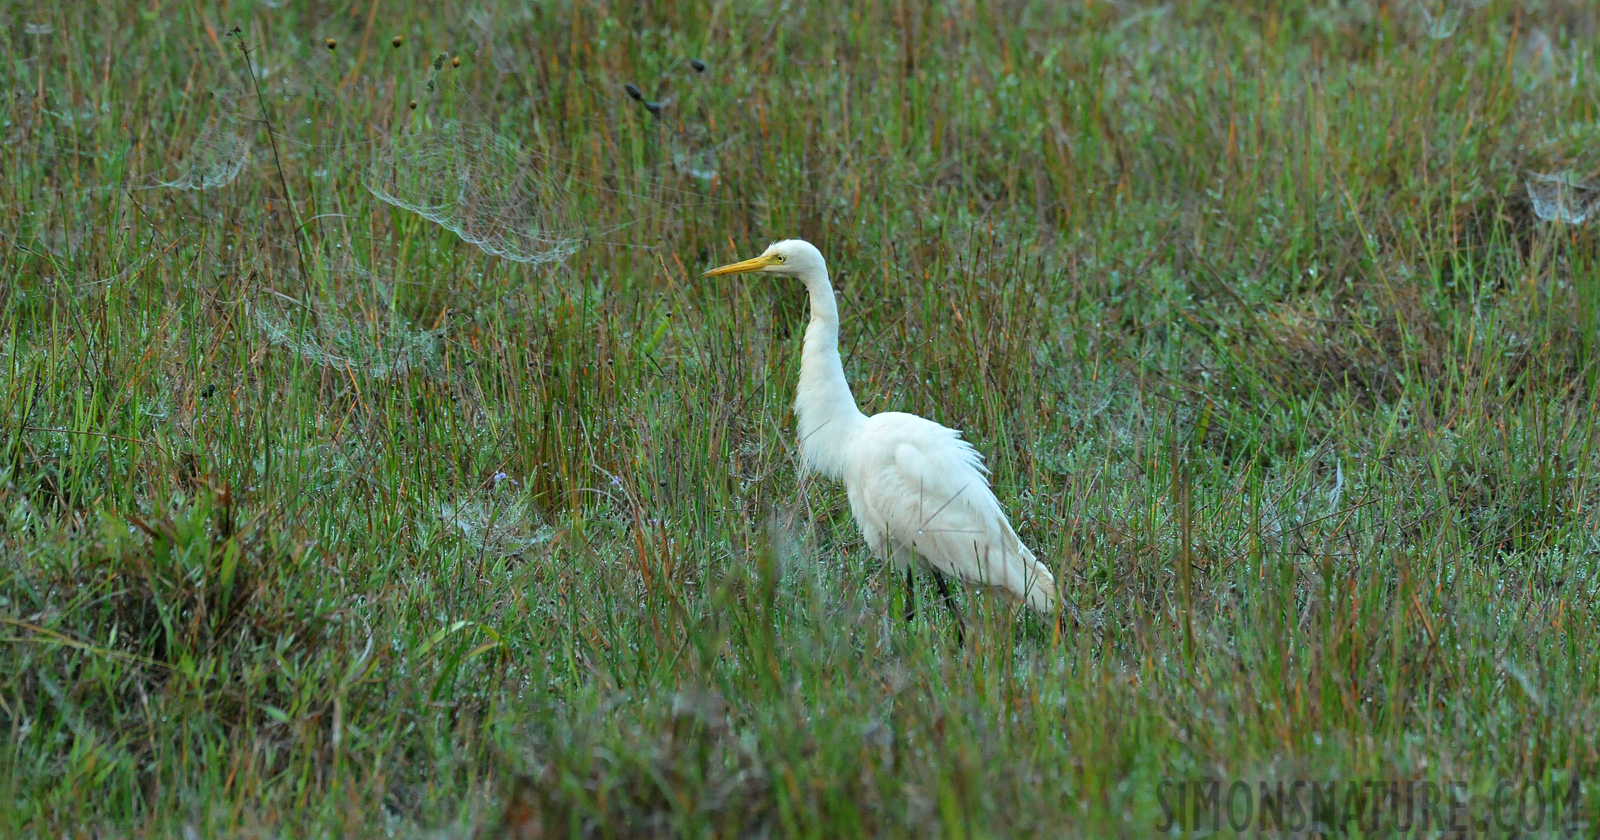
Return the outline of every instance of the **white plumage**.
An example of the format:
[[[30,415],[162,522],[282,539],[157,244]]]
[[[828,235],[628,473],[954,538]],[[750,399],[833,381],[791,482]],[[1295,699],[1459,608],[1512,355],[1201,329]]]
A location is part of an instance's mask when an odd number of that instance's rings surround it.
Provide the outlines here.
[[[853,514],[871,550],[896,568],[909,571],[918,557],[935,571],[968,582],[1001,588],[1043,615],[1054,614],[1057,594],[1053,575],[1018,538],[989,486],[981,456],[954,430],[915,415],[891,411],[867,417],[859,411],[845,378],[838,349],[839,316],[824,258],[814,246],[802,240],[785,240],[771,245],[761,256],[708,271],[705,276],[757,272],[795,277],[804,282],[810,296],[811,320],[806,332],[795,405],[804,460],[809,469],[845,484]]]

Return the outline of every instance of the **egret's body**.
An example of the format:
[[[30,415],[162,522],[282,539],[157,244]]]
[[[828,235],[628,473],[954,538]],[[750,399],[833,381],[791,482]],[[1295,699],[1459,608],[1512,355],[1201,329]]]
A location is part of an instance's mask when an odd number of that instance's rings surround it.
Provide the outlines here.
[[[760,257],[712,270],[706,275],[757,272],[796,277],[804,283],[810,296],[811,319],[805,337],[795,406],[805,467],[845,484],[853,515],[873,553],[909,574],[918,557],[933,569],[943,592],[943,573],[964,581],[1001,588],[1043,615],[1054,614],[1057,595],[1053,575],[1018,538],[989,486],[981,456],[956,431],[910,413],[886,412],[867,417],[858,408],[845,378],[838,349],[839,325],[838,309],[824,259],[815,247],[799,239],[773,243]]]

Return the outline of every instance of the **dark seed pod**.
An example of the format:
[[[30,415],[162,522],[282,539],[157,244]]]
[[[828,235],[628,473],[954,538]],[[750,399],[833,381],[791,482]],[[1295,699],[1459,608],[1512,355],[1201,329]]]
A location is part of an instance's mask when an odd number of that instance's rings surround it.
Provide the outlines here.
[[[689,62],[692,68],[697,72],[704,72],[707,67],[706,63],[698,59],[691,58]]]
[[[392,45],[394,48],[398,48],[403,44],[403,39],[401,35],[396,35],[392,40]]]
[[[643,101],[642,91],[634,83],[630,82],[625,84],[625,90],[631,98],[637,101]]]

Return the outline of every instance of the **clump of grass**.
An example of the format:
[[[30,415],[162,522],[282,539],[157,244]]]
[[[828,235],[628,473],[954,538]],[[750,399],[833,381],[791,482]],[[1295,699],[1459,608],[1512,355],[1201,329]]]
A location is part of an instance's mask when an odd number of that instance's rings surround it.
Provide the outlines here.
[[[588,755],[563,753],[541,769],[538,776],[514,779],[500,828],[509,836],[547,836],[567,827],[580,833],[671,834],[699,831],[738,835],[776,831],[779,817],[771,781],[755,743],[739,741],[724,700],[715,692],[689,691],[675,695],[662,720],[627,727],[621,737],[630,747],[620,751],[596,745]]]

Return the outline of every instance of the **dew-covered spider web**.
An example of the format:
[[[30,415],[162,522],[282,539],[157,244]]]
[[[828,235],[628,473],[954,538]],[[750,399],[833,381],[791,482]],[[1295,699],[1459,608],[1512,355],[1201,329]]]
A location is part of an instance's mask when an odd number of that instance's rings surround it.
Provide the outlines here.
[[[170,181],[157,181],[163,187],[190,190],[209,190],[221,188],[233,182],[250,159],[252,142],[245,136],[241,120],[232,111],[224,109],[209,118],[179,164],[180,176]]]
[[[1583,224],[1600,203],[1600,186],[1582,182],[1567,174],[1530,174],[1525,184],[1536,216],[1543,221],[1556,221],[1568,224]]]
[[[542,158],[515,141],[486,127],[450,121],[411,130],[380,146],[365,185],[379,200],[415,213],[457,234],[463,240],[499,257],[532,265],[561,263],[574,253],[580,241],[579,228],[569,212],[570,199]]]
[[[1443,40],[1452,37],[1457,31],[1465,16],[1487,4],[1488,0],[1415,0],[1425,32],[1433,40]]]
[[[296,325],[293,314],[269,305],[256,305],[252,315],[268,344],[284,348],[306,362],[338,371],[381,379],[403,377],[415,371],[424,373],[437,372],[442,366],[442,340],[438,332],[419,328],[390,312],[374,309],[353,318],[337,310],[319,311],[305,330]]]

